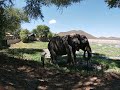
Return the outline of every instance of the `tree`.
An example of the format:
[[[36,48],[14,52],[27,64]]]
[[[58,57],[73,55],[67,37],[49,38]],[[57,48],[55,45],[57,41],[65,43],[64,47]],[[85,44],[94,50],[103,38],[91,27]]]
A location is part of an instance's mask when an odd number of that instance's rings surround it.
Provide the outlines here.
[[[5,34],[5,32],[9,32],[13,34],[15,34],[13,33],[17,31],[15,30],[17,30],[22,26],[20,24],[23,22],[28,22],[29,20],[27,15],[21,10],[15,8],[9,7],[5,7],[7,8],[0,7],[1,14],[0,15],[0,48],[2,45],[1,41],[4,40]]]
[[[116,7],[115,8],[117,7],[120,8],[120,0],[105,0],[105,1],[108,5],[110,8]]]
[[[24,22],[28,22],[29,20],[27,16],[23,11],[16,8],[6,8],[5,11],[4,15],[6,18],[5,23],[4,24],[8,27],[4,27],[7,32],[13,32],[20,28],[21,27],[21,23]]]
[[[20,36],[21,28],[20,28],[16,30],[13,34],[16,38],[20,38]]]
[[[43,41],[45,41],[53,36],[53,33],[51,32],[49,27],[45,25],[38,25],[37,28],[32,30],[32,34],[33,32],[36,36],[38,38]]]
[[[26,0],[23,2],[26,2],[26,6],[23,7],[25,11],[30,18],[35,18],[36,20],[39,16],[43,21],[44,16],[43,16],[41,8],[43,7],[41,6],[49,6],[54,5],[59,8],[64,7],[68,7],[68,6],[73,4],[74,3],[78,3],[83,0]],[[1,0],[0,2],[0,6],[4,6],[2,7],[9,6],[13,6],[14,5],[13,2],[15,0]]]
[[[33,28],[32,33],[36,35],[37,39],[39,36],[37,30],[38,29],[34,29]]]
[[[51,32],[49,32],[47,37],[49,38],[47,39],[50,39],[55,35]]]
[[[38,35],[40,38],[43,37],[47,37],[48,33],[50,32],[50,28],[48,26],[44,25],[38,25],[37,27],[37,31]]]

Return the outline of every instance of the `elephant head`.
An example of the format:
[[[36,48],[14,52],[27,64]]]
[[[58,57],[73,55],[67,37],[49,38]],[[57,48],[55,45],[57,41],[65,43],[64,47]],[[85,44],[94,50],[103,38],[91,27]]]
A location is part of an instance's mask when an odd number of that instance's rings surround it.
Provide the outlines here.
[[[72,36],[70,35],[66,35],[68,36],[68,40],[67,38],[69,45],[71,45],[73,49],[73,50],[77,51],[75,50],[79,51],[80,41],[80,35],[78,34],[73,35]]]
[[[87,57],[88,55],[87,59],[89,60],[92,56],[92,51],[88,40],[86,36],[84,35],[80,35],[80,44],[79,48],[83,50],[84,52],[84,53],[83,57],[86,58],[86,51],[87,53]]]

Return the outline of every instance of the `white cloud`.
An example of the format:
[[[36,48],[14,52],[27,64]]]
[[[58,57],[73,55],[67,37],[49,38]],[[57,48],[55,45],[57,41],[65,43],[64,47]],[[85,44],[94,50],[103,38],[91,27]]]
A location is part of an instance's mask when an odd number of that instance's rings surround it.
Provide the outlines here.
[[[49,21],[49,24],[55,24],[56,22],[57,21],[53,19]]]

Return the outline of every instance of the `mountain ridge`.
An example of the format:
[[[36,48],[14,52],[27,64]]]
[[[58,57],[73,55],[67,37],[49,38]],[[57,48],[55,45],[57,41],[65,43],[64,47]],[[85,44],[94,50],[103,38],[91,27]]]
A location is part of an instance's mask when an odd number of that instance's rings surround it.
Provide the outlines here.
[[[58,35],[61,36],[68,35],[77,34],[84,35],[89,39],[96,39],[98,38],[82,30],[71,30],[69,31],[63,32],[59,32]]]
[[[77,34],[84,35],[89,39],[98,39],[111,40],[120,40],[120,37],[112,37],[114,36],[108,37],[103,36],[99,37],[93,36],[93,35],[86,32],[82,30],[72,30],[64,32],[59,32],[58,35],[61,36],[68,35]]]

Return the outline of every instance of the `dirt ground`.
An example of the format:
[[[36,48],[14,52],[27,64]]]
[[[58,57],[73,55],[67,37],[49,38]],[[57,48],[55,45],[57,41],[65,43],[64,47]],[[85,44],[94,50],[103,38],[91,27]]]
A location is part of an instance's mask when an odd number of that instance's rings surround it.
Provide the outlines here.
[[[81,73],[75,72],[63,72],[56,68],[51,68],[41,67],[43,66],[39,63],[35,61],[26,60],[18,59],[12,57],[8,57],[5,55],[0,55],[0,90],[120,90],[120,75],[116,73],[104,73],[99,75],[99,73],[94,74],[90,74],[82,75]],[[89,72],[92,73],[94,72]]]
[[[88,72],[84,75],[80,73],[82,72],[63,72],[56,68],[43,67],[42,64],[32,60],[26,60],[18,59],[4,55],[0,54],[0,90],[120,90],[120,74],[114,73],[112,72],[100,74],[96,72],[92,72],[92,71],[89,73],[95,73],[93,74],[88,74]],[[92,43],[98,43],[111,44],[115,44],[120,45],[120,40],[105,40],[93,39],[89,39],[89,42]],[[48,66],[50,66],[49,64]]]

